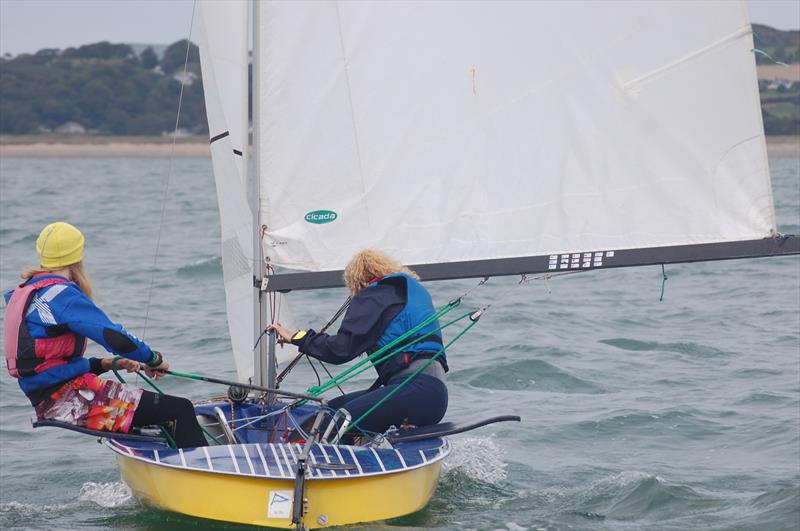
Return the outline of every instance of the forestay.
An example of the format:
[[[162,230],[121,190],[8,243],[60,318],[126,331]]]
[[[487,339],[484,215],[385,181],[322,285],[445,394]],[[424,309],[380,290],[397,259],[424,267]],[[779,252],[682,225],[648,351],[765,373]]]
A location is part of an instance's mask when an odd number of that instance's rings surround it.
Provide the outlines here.
[[[340,270],[356,250],[375,245],[411,265],[613,249],[627,249],[759,239],[775,234],[775,223],[749,22],[745,2],[339,2],[265,2],[260,20],[261,48],[256,55],[261,115],[255,117],[261,184],[260,215],[267,228],[262,244],[274,265],[310,271]]]

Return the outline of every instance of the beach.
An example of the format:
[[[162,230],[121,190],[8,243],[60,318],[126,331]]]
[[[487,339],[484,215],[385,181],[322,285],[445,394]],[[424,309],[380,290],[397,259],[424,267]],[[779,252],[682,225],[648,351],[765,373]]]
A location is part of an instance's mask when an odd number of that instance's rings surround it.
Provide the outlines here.
[[[210,157],[208,140],[204,137],[191,137],[177,139],[174,143],[170,137],[97,136],[75,135],[44,135],[40,136],[0,136],[0,157],[43,158],[121,158]]]
[[[136,137],[47,135],[49,136],[0,136],[0,157],[43,158],[165,158],[174,157],[179,158],[210,157],[209,142],[203,137],[192,137],[177,139],[174,144],[170,137]],[[770,157],[800,157],[800,136],[767,136],[768,153]]]

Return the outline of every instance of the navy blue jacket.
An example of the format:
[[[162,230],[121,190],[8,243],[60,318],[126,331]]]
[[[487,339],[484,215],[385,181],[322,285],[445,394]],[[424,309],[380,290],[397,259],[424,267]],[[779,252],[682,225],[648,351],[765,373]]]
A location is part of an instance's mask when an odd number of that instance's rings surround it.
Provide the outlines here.
[[[327,363],[341,364],[351,360],[366,352],[370,353],[391,340],[387,333],[398,337],[434,313],[435,309],[426,290],[414,279],[404,274],[396,274],[386,276],[360,291],[353,297],[339,329],[335,336],[309,330],[304,337],[293,342],[302,352]],[[431,357],[443,347],[438,320],[414,335],[415,337],[433,331],[434,333],[416,344],[403,348],[402,352],[375,366],[382,383],[386,383],[391,376],[408,365],[414,359]],[[448,370],[445,353],[436,358]]]

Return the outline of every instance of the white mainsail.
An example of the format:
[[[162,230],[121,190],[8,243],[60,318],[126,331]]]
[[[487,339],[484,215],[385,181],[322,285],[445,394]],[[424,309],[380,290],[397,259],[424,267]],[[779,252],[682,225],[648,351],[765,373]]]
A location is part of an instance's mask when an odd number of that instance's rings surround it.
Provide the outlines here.
[[[406,263],[419,264],[551,254],[581,250],[624,249],[757,239],[775,234],[775,222],[749,22],[745,2],[594,2],[516,2],[311,1],[262,3],[257,71],[261,114],[253,119],[259,142],[262,220],[267,226],[264,249],[274,265],[313,271],[340,270],[355,251],[370,246],[382,248]]]

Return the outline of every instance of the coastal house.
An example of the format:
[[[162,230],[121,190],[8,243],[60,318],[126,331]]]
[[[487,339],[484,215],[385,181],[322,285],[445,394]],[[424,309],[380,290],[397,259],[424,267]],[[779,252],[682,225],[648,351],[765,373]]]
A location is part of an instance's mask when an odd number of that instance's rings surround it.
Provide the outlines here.
[[[72,121],[63,124],[55,128],[52,132],[59,134],[86,134],[87,132],[85,128],[79,123]]]
[[[793,80],[783,79],[775,79],[770,82],[767,86],[767,90],[778,90],[782,89],[787,90],[791,88],[794,84]]]
[[[193,72],[189,71],[185,72],[177,72],[172,75],[173,79],[186,86],[191,86],[198,78],[197,74]]]

